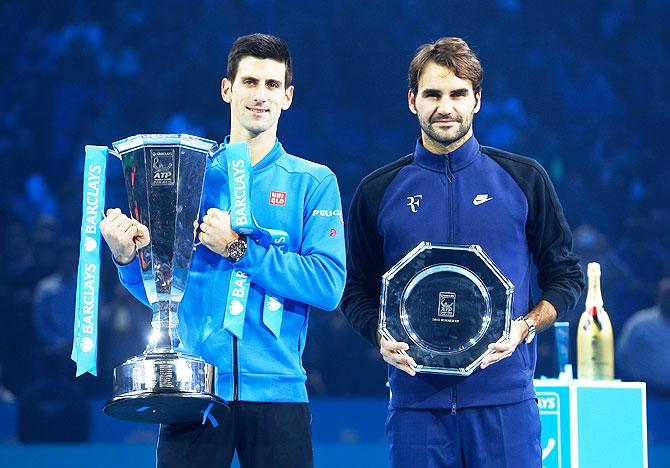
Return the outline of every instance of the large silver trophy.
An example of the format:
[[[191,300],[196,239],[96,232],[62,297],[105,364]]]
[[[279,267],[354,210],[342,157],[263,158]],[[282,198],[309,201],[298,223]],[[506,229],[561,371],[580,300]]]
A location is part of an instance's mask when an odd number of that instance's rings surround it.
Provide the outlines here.
[[[131,216],[149,228],[151,243],[137,253],[146,295],[153,310],[152,331],[148,346],[142,355],[134,357],[117,367],[114,372],[113,397],[104,407],[104,412],[113,418],[148,423],[172,423],[196,421],[227,411],[223,400],[214,395],[215,368],[199,357],[185,354],[177,351],[180,344],[177,309],[183,297],[194,247],[194,233],[193,222],[198,218],[207,159],[216,146],[214,141],[186,135],[167,135],[155,134],[135,136],[113,143],[110,152],[121,159],[129,202]]]
[[[418,372],[467,376],[477,368],[485,356],[491,352],[488,348],[488,344],[506,339],[509,335],[512,310],[513,286],[478,244],[468,246],[435,244],[422,242],[382,276],[382,284],[379,331],[388,340],[409,343],[409,350],[403,353],[410,355],[416,362]]]

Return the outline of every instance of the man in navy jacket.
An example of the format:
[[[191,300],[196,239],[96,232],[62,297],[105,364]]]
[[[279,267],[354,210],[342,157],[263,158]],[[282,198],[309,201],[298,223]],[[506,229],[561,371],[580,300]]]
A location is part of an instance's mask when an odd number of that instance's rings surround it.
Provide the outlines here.
[[[408,107],[418,118],[422,133],[414,152],[373,172],[362,181],[352,201],[348,224],[348,274],[341,306],[345,315],[356,331],[379,348],[389,366],[390,402],[387,429],[392,467],[541,467],[540,420],[532,381],[536,362],[535,332],[546,328],[575,304],[584,286],[577,258],[572,252],[572,236],[558,199],[546,172],[535,160],[479,145],[473,134],[472,122],[481,105],[482,66],[463,39],[445,38],[419,48],[409,67]],[[509,340],[488,345],[492,351],[471,376],[461,377],[416,373],[413,358],[398,351],[410,349],[407,343],[387,341],[377,332],[381,276],[421,241],[452,244],[479,244],[516,288]],[[535,304],[531,296],[531,261],[536,265],[542,296]]]

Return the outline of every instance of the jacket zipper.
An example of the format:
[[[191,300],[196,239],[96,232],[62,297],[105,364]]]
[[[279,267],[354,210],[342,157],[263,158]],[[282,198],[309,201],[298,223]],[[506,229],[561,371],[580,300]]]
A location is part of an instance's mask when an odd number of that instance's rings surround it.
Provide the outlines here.
[[[448,212],[449,222],[448,243],[453,244],[454,242],[454,193],[453,185],[455,178],[451,170],[450,165],[449,159],[447,156],[445,159],[445,167],[447,175],[448,183],[448,204],[449,214]]]
[[[238,400],[239,396],[239,387],[238,364],[238,348],[237,337],[233,334],[233,377],[234,389],[233,400]]]
[[[448,243],[453,244],[454,242],[454,227],[455,223],[454,218],[454,186],[455,176],[451,170],[449,157],[445,157],[445,166],[448,182],[448,194],[449,198],[448,203],[449,230],[448,237]],[[457,389],[455,383],[451,390],[452,401],[451,408],[451,415],[456,415],[457,405]]]

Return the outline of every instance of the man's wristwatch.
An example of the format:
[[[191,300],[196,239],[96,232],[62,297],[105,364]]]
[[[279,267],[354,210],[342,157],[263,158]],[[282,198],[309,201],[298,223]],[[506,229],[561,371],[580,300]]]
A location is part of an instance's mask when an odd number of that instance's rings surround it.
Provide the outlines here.
[[[245,237],[241,236],[230,243],[229,243],[226,249],[227,253],[226,257],[233,263],[239,261],[245,254],[247,250],[247,241]]]
[[[516,320],[525,322],[528,328],[528,333],[524,340],[525,343],[528,344],[532,342],[535,337],[536,333],[536,326],[534,322],[530,320],[526,319],[526,317],[525,316],[521,316],[516,319]]]

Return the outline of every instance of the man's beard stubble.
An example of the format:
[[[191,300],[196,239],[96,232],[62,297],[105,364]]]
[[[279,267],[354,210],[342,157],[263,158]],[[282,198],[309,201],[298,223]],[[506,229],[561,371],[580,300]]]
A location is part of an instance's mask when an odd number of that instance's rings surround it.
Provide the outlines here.
[[[472,120],[465,122],[460,118],[458,128],[456,134],[452,137],[444,138],[446,137],[439,135],[432,127],[430,122],[426,125],[422,124],[421,127],[426,134],[435,142],[443,146],[448,146],[453,143],[457,141],[467,134],[471,127]]]
[[[468,132],[471,129],[474,118],[474,109],[478,103],[476,101],[472,111],[468,118],[464,118],[460,115],[453,116],[449,115],[433,115],[428,122],[419,121],[420,125],[423,131],[428,135],[431,140],[440,145],[446,147],[464,137]],[[458,128],[456,134],[452,137],[446,138],[438,134],[432,127],[432,122],[445,118],[445,117],[458,121]]]

